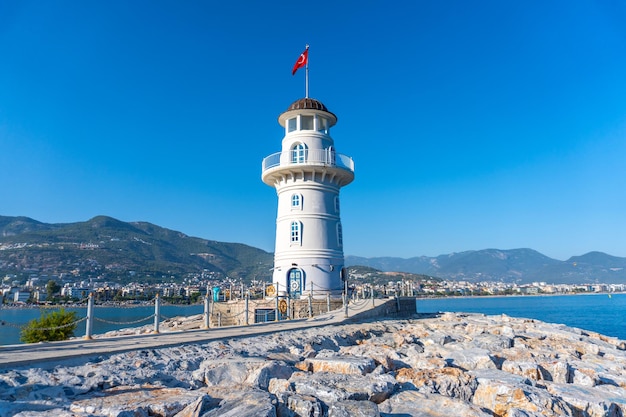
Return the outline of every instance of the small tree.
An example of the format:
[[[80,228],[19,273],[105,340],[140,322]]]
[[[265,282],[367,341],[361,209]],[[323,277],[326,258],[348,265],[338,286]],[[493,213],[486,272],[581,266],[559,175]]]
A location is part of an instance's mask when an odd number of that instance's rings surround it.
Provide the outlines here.
[[[46,286],[47,296],[49,300],[53,298],[56,294],[58,294],[61,288],[57,282],[53,280],[49,280]]]
[[[35,343],[43,341],[56,341],[65,340],[74,336],[74,332],[76,328],[77,313],[66,311],[62,308],[60,310],[49,312],[42,312],[41,318],[31,320],[21,331],[20,340],[25,343]]]

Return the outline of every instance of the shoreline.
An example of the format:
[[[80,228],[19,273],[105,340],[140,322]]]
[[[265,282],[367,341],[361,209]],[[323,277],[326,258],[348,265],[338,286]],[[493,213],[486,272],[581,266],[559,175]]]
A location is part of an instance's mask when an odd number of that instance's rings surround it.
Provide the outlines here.
[[[614,292],[604,292],[596,292],[545,294],[524,294],[490,295],[462,295],[432,296],[414,296],[408,298],[414,298],[420,300],[462,299],[508,298],[552,297],[565,296],[588,296],[601,295],[626,294],[626,291]],[[18,305],[14,304],[6,305],[0,305],[0,310],[42,309],[65,308],[87,308],[87,303],[77,303],[75,304],[28,304]],[[109,308],[116,307],[131,308],[150,307],[155,305],[149,301],[143,301],[139,303],[131,302],[104,304],[94,304],[94,308]],[[163,303],[161,307],[167,306],[180,307],[192,307],[202,305],[202,303],[188,304],[173,304]]]
[[[426,296],[428,297],[415,296],[416,299],[422,300],[426,300],[433,299],[431,300],[448,299],[469,299],[478,298],[482,299],[487,298],[519,298],[542,297],[572,296],[586,296],[603,295],[622,294],[626,294],[626,291],[622,291],[618,292],[597,292],[591,293],[587,292],[581,293],[569,293],[547,294],[529,294],[491,295],[476,295],[444,296]]]
[[[87,303],[78,303],[76,304],[35,304],[13,305],[0,305],[0,310],[6,310],[43,309],[66,308],[87,308]],[[94,304],[93,308],[112,308],[116,307],[127,308],[131,308],[154,307],[154,303],[140,303],[142,304],[130,303],[108,304]],[[188,304],[172,304],[162,303],[160,307],[192,307],[202,305],[202,303]]]

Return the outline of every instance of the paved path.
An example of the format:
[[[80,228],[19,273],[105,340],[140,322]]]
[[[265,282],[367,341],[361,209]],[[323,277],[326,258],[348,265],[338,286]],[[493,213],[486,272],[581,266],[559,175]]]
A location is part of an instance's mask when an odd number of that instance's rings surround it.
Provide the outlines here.
[[[87,340],[83,338],[57,342],[0,346],[0,369],[7,369],[36,363],[41,365],[79,357],[97,356],[134,350],[158,348],[193,343],[202,343],[227,338],[261,335],[275,332],[332,325],[358,320],[360,317],[371,316],[377,308],[390,303],[390,300],[375,300],[375,308],[368,300],[350,308],[349,317],[345,318],[344,310],[337,310],[309,319],[303,319],[257,324],[246,326],[236,326],[162,333],[112,337]]]

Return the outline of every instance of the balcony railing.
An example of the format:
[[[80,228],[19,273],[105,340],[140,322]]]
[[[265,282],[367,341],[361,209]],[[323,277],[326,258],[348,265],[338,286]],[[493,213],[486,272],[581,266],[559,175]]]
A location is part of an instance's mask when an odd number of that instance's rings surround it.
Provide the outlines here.
[[[339,154],[331,150],[319,149],[308,149],[306,150],[297,150],[285,151],[272,154],[263,159],[262,168],[263,172],[269,169],[279,166],[292,166],[303,165],[328,166],[340,168],[354,172],[354,162],[352,158],[343,154]]]

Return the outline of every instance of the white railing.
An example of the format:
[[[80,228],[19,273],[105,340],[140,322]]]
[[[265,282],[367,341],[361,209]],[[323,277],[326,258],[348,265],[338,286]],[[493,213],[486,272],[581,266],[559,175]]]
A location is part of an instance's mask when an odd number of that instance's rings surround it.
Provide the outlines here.
[[[264,172],[269,169],[279,166],[304,165],[329,166],[345,169],[354,172],[354,162],[352,158],[343,154],[339,154],[331,150],[319,149],[308,149],[303,151],[292,150],[275,153],[270,155],[263,159],[262,170]]]

